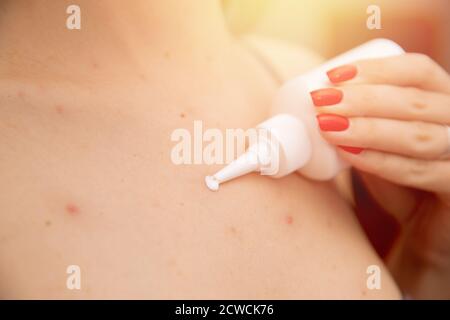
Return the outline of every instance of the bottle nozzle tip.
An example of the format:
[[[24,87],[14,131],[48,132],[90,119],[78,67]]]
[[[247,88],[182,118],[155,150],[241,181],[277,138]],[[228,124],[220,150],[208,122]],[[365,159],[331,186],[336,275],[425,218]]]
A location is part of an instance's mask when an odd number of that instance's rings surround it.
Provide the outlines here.
[[[206,186],[212,191],[218,191],[220,182],[213,176],[206,176],[205,179]]]

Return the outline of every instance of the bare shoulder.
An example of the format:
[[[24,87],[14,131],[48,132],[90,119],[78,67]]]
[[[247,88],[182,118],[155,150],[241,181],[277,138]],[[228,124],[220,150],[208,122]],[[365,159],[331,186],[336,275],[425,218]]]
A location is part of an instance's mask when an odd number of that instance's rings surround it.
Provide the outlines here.
[[[294,175],[277,180],[250,175],[228,184],[218,193],[212,193],[203,186],[203,177],[215,171],[209,166],[174,166],[169,156],[172,145],[167,133],[177,126],[190,126],[194,118],[188,113],[174,121],[168,116],[161,115],[156,126],[154,112],[142,112],[131,118],[123,112],[113,117],[109,111],[95,112],[87,106],[95,105],[101,111],[109,105],[99,98],[100,93],[90,96],[75,95],[70,87],[39,88],[41,81],[30,85],[12,82],[0,88],[0,266],[6,266],[1,278],[0,297],[85,298],[384,298],[398,298],[398,291],[386,268],[370,246],[350,209],[329,184],[313,182]],[[75,294],[66,288],[66,279],[60,276],[73,262],[83,268],[83,290]],[[221,118],[220,127],[228,127],[232,122],[246,127],[253,119],[249,119],[227,116],[227,108],[217,108],[214,113]],[[366,285],[369,266],[380,266],[382,290],[369,290]],[[178,109],[178,103],[168,104],[146,96],[140,103],[136,98],[134,104],[153,102],[167,109]],[[233,110],[244,109],[247,102],[214,98]],[[109,90],[103,93],[115,101],[121,97]],[[199,118],[207,118],[211,112],[196,110]]]

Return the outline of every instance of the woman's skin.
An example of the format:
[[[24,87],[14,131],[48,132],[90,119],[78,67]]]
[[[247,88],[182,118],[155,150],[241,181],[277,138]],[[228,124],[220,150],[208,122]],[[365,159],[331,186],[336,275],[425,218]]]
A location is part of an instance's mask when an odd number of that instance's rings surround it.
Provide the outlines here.
[[[402,234],[389,260],[389,264],[397,281],[404,292],[415,298],[450,298],[450,138],[448,128],[450,124],[450,75],[427,56],[416,54],[406,54],[397,57],[360,61],[352,65],[341,67],[328,73],[330,79],[337,85],[334,89],[320,90],[312,93],[319,113],[319,124],[322,120],[322,136],[333,144],[354,147],[353,152],[339,151],[342,157],[362,173],[369,190],[382,207],[392,214],[403,227]],[[329,122],[335,120],[349,122],[344,130],[327,130],[324,120]]]
[[[177,127],[192,130],[193,120],[202,120],[205,128],[249,128],[268,116],[269,105],[277,85],[263,67],[228,34],[221,13],[220,2],[209,0],[187,1],[170,0],[160,1],[77,1],[82,11],[82,30],[65,29],[66,9],[70,1],[45,1],[15,0],[2,2],[0,22],[0,206],[0,294],[2,298],[294,298],[400,298],[399,291],[367,240],[349,207],[330,183],[312,182],[295,175],[278,180],[252,175],[225,184],[217,194],[204,187],[203,177],[217,170],[219,166],[195,165],[175,166],[169,158],[174,144],[169,138]],[[81,269],[81,290],[69,290],[66,286],[68,265],[78,265]],[[381,290],[368,290],[366,270],[371,264],[381,267]]]

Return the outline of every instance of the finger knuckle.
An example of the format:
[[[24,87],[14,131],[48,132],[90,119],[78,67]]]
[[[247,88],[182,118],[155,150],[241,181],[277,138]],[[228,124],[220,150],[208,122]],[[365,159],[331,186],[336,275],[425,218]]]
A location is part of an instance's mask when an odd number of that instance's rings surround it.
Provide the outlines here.
[[[410,87],[408,88],[404,88],[404,89],[406,93],[409,98],[409,112],[413,115],[417,116],[421,116],[428,113],[429,111],[429,106],[427,102],[427,100],[422,90],[419,89],[414,87]]]
[[[417,159],[411,159],[405,176],[404,177],[406,183],[410,185],[421,185],[425,183],[428,176],[430,163],[428,161]]]
[[[431,158],[437,156],[439,152],[440,148],[439,144],[436,138],[435,130],[429,124],[422,122],[413,122],[412,124],[414,127],[411,137],[409,140],[409,147],[412,152],[416,155],[420,156],[424,158]]]

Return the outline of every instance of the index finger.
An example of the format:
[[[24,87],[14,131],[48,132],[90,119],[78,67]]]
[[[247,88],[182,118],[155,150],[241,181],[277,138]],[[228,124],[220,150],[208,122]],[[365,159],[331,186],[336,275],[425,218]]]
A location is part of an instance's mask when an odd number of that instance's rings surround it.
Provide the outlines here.
[[[385,84],[401,86],[416,87],[426,90],[446,93],[450,93],[450,77],[445,70],[440,67],[439,65],[426,55],[414,53],[405,53],[407,54],[377,59],[361,60],[349,65],[340,66],[327,72],[328,77],[333,84],[341,84],[345,83],[358,84]]]

